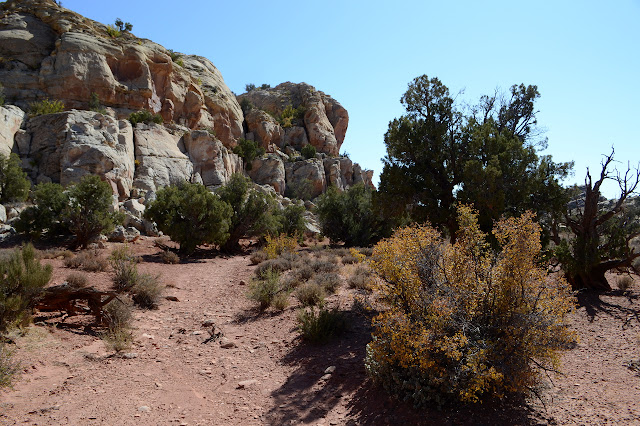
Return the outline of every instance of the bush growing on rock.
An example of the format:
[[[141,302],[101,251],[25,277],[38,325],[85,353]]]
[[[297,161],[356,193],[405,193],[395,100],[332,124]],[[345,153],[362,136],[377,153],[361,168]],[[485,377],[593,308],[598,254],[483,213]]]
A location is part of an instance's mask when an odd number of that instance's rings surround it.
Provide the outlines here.
[[[29,115],[32,117],[49,114],[58,113],[64,111],[65,107],[64,103],[62,101],[56,100],[43,99],[43,100],[30,103],[29,106]]]
[[[380,242],[374,249],[372,267],[384,280],[378,288],[389,309],[374,318],[373,340],[367,347],[366,366],[368,373],[389,391],[420,406],[432,403],[439,405],[449,401],[477,402],[494,397],[524,393],[536,385],[543,370],[556,370],[559,359],[558,351],[573,342],[573,335],[563,319],[574,303],[564,280],[557,276],[550,276],[537,263],[540,250],[540,226],[534,222],[532,213],[498,222],[494,228],[494,234],[501,247],[500,253],[495,256],[478,224],[477,213],[467,206],[460,206],[459,211],[459,230],[455,244],[446,243],[438,232],[430,227],[411,226],[397,231],[392,238]]]
[[[233,153],[234,153],[242,158],[245,166],[245,170],[251,170],[252,166],[252,161],[256,158],[261,157],[265,152],[264,148],[260,146],[257,142],[241,138],[238,143],[233,149]]]
[[[145,217],[150,220],[156,222],[158,229],[170,236],[172,240],[180,244],[180,250],[188,255],[193,253],[198,245],[205,244],[223,245],[227,240],[229,235],[230,222],[233,212],[229,204],[221,200],[219,196],[210,192],[201,184],[185,183],[178,186],[169,186],[161,189],[157,192],[156,199],[145,211]]]
[[[41,265],[34,248],[30,243],[20,249],[16,249],[8,258],[0,261],[0,335],[7,331],[10,327],[24,324],[30,320],[32,307],[36,299],[51,278],[52,272],[51,265]]]
[[[158,114],[153,114],[146,110],[141,110],[136,112],[130,113],[129,120],[134,127],[139,123],[143,123],[150,124],[152,123],[161,124],[163,121],[162,117]]]
[[[17,154],[11,153],[8,157],[0,153],[0,203],[23,201],[27,198],[31,184],[27,177],[26,173],[22,169],[20,163],[20,159]]]
[[[316,148],[312,145],[309,144],[302,147],[301,152],[302,156],[306,159],[315,158],[316,152]]]

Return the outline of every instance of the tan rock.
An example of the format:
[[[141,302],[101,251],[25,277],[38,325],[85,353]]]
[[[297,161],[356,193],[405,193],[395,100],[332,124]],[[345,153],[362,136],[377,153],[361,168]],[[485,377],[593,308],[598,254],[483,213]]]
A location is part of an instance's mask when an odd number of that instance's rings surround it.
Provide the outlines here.
[[[119,120],[91,111],[70,110],[65,112],[40,116],[30,119],[27,124],[27,132],[30,136],[31,143],[26,157],[35,165],[32,172],[40,182],[48,180],[60,183],[64,186],[78,181],[87,174],[95,174],[101,176],[111,184],[115,195],[121,198],[128,197],[132,186],[134,170],[134,157],[133,134],[130,123],[125,120]]]
[[[24,122],[26,115],[21,109],[15,106],[10,105],[5,107],[0,107],[0,152],[6,156],[7,156],[12,152],[15,142],[15,137]]]
[[[202,183],[206,186],[217,186],[226,184],[234,173],[242,172],[243,168],[242,159],[224,147],[222,143],[213,137],[209,132],[197,130],[185,134],[184,139],[184,144],[189,157],[193,164],[194,173],[198,173],[202,179]]]
[[[315,198],[324,192],[327,186],[323,164],[322,160],[315,158],[307,160],[285,163],[286,181],[287,186],[299,187],[304,184],[304,181],[307,180],[311,182],[311,198]]]
[[[283,146],[285,132],[278,122],[269,114],[259,109],[255,108],[248,111],[245,118],[249,132],[254,133],[254,140],[260,144],[263,148],[267,149],[272,143],[279,147]]]
[[[137,188],[153,192],[162,187],[170,185],[176,185],[182,182],[191,180],[193,172],[193,164],[188,157],[181,137],[187,130],[183,128],[175,130],[171,133],[166,127],[156,124],[138,124],[134,130],[135,140],[135,159],[139,164],[136,170],[134,184]]]
[[[258,158],[253,160],[251,170],[247,171],[249,175],[254,182],[260,185],[271,185],[278,194],[283,195],[285,190],[286,179],[284,162],[280,156],[276,154],[268,154],[263,158]]]

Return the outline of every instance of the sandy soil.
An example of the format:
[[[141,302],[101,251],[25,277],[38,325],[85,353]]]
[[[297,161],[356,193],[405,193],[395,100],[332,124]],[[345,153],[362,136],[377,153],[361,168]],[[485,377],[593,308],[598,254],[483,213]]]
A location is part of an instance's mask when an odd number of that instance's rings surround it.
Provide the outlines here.
[[[637,290],[579,298],[582,306],[570,318],[579,335],[579,345],[563,354],[563,376],[551,376],[541,396],[525,402],[466,408],[450,411],[415,411],[411,406],[392,400],[368,381],[363,367],[364,349],[370,335],[369,318],[349,312],[350,329],[345,335],[322,347],[303,344],[295,328],[296,304],[281,313],[258,313],[246,296],[248,281],[253,269],[247,256],[204,258],[171,266],[161,262],[152,239],[143,238],[131,246],[144,258],[139,270],[161,274],[168,296],[175,296],[177,301],[163,300],[156,311],[135,310],[135,345],[122,356],[112,356],[93,328],[82,325],[89,319],[75,317],[56,324],[54,318],[33,327],[17,341],[16,355],[24,370],[12,389],[0,391],[0,423],[42,425],[145,425],[360,424],[489,424],[640,424],[640,376],[626,364],[639,359],[640,295]],[[348,311],[354,292],[345,287],[329,299],[331,305]],[[235,347],[223,348],[218,341],[207,342],[213,321]],[[53,283],[62,283],[70,271],[58,260],[48,260],[55,268]],[[111,277],[105,273],[89,273],[92,285],[108,289]]]

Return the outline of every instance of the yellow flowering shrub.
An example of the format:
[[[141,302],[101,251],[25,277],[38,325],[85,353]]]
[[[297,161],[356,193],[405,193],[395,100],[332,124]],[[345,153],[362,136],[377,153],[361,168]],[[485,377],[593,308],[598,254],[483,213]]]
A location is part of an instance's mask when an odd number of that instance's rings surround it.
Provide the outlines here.
[[[470,206],[461,206],[458,210],[459,233],[454,244],[445,241],[436,230],[428,226],[411,226],[399,230],[390,238],[382,241],[374,247],[371,266],[383,278],[377,289],[388,308],[373,320],[374,328],[373,340],[367,347],[366,367],[369,374],[392,393],[419,406],[430,404],[440,405],[451,401],[476,402],[493,397],[500,398],[507,394],[525,392],[536,385],[543,370],[558,370],[559,351],[573,341],[574,337],[563,319],[573,306],[573,299],[563,278],[549,275],[536,263],[541,250],[539,226],[531,213],[496,223],[494,234],[501,247],[500,253],[493,252],[478,225],[476,212]]]
[[[297,246],[297,240],[284,234],[274,237],[267,235],[265,238],[267,243],[264,250],[266,252],[268,259],[275,259],[281,254],[286,251],[293,251]]]
[[[364,261],[366,259],[366,255],[360,252],[358,249],[354,248],[349,248],[349,253],[350,253],[352,257],[356,259],[356,263],[360,263]]]

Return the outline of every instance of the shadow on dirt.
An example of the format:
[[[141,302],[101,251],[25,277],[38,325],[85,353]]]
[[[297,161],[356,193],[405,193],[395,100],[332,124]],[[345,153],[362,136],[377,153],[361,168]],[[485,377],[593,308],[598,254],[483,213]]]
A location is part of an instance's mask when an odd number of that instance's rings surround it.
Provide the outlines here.
[[[577,293],[577,297],[578,305],[585,308],[589,322],[593,322],[598,315],[607,315],[617,319],[623,322],[623,327],[627,327],[633,321],[640,323],[640,312],[636,309],[631,308],[634,301],[640,298],[640,295],[627,291],[619,290],[615,290],[606,293],[602,293],[583,291]]]
[[[417,410],[410,404],[393,399],[380,387],[374,384],[367,376],[364,366],[365,349],[372,332],[370,317],[348,312],[350,329],[339,338],[322,346],[312,345],[299,341],[282,360],[284,364],[296,368],[283,385],[271,393],[275,403],[265,416],[265,420],[272,425],[299,423],[314,424],[325,418],[331,410],[342,418],[336,424],[363,425],[427,424],[440,425],[526,425],[540,424],[541,414],[535,413],[526,403],[521,401],[498,404],[485,404],[472,407],[464,406],[441,410]],[[341,412],[335,409],[347,395],[346,408]],[[331,374],[331,367],[336,367]]]

